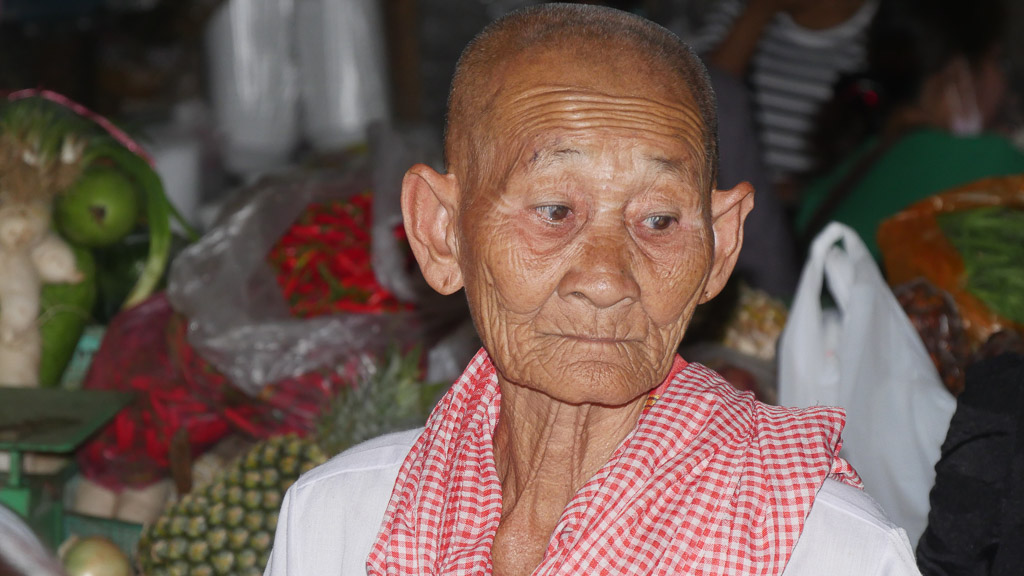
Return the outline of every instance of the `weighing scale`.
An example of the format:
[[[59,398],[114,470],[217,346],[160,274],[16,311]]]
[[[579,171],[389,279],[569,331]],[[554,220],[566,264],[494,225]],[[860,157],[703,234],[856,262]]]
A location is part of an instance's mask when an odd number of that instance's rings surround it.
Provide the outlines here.
[[[54,546],[60,543],[63,518],[63,487],[75,467],[69,465],[55,475],[35,476],[23,474],[22,456],[27,452],[70,456],[86,439],[114,417],[134,396],[130,393],[101,390],[78,390],[0,387],[0,450],[9,453],[9,470],[0,487],[0,502],[24,518],[46,542]]]

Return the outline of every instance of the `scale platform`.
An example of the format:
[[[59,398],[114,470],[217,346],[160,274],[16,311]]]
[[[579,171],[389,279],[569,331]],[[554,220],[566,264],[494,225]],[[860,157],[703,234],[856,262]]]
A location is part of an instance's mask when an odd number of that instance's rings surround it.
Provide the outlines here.
[[[0,486],[0,502],[25,518],[49,541],[58,537],[63,514],[62,489],[68,473],[42,478],[26,477],[22,469],[23,453],[71,454],[90,436],[112,419],[134,396],[130,393],[100,390],[77,390],[0,387],[0,450],[9,453],[9,468],[5,480]]]

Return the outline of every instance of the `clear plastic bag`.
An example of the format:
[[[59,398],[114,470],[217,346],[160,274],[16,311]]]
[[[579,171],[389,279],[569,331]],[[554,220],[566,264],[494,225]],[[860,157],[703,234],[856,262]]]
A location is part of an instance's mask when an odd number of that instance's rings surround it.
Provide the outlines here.
[[[410,274],[402,258],[395,255],[401,252],[398,242],[392,231],[402,223],[401,201],[401,187],[405,172],[416,162],[439,166],[441,162],[439,138],[426,128],[397,131],[382,123],[376,123],[368,130],[371,155],[374,192],[373,200],[372,263],[378,282],[403,301],[417,303],[424,299],[424,295],[433,293],[418,274]]]
[[[180,254],[172,264],[167,294],[174,308],[189,319],[188,339],[201,355],[246,393],[257,396],[265,385],[337,365],[360,351],[380,352],[395,343],[415,344],[423,334],[416,313],[403,311],[377,314],[338,314],[303,319],[292,316],[266,256],[275,243],[310,203],[343,200],[373,187],[372,171],[365,157],[357,157],[344,169],[303,171],[264,180],[241,191],[240,201],[203,237]],[[400,268],[390,259],[402,259],[400,251],[389,250],[374,257],[392,270]]]

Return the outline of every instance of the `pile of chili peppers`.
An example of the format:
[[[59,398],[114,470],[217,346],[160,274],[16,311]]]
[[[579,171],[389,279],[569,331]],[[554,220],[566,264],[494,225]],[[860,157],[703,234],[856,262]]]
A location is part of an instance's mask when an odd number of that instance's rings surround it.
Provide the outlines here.
[[[322,410],[342,387],[352,385],[359,377],[359,361],[354,357],[334,368],[326,368],[276,382],[265,387],[257,399],[246,396],[201,356],[187,341],[187,319],[174,312],[163,292],[113,318],[82,386],[87,389],[116,390],[134,393],[134,400],[116,415],[111,425],[95,436],[77,453],[78,468],[85,476],[111,489],[118,490],[127,486],[144,486],[167,476],[171,463],[171,443],[176,433],[184,430],[192,455],[198,455],[231,432],[240,432],[254,439],[289,433],[304,435],[314,431]]]
[[[343,312],[376,313],[395,311],[405,307],[392,294],[377,282],[371,263],[372,191],[365,191],[343,201],[311,204],[268,253],[268,260],[275,270],[277,279],[293,315],[304,318]],[[400,239],[403,232],[400,227],[396,232]]]

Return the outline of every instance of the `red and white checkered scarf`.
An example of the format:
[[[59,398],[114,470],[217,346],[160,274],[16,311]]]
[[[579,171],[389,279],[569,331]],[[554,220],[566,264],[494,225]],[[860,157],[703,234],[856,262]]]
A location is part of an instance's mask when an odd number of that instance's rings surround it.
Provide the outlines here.
[[[677,358],[670,374],[656,392],[658,396],[607,463],[577,492],[564,511],[535,575],[596,574],[635,575],[659,574],[774,575],[783,571],[817,492],[828,475],[859,487],[860,479],[846,461],[838,457],[844,414],[837,408],[795,410],[760,404],[748,393],[739,393],[710,369]],[[435,409],[400,470],[381,530],[366,563],[370,576],[492,574],[491,549],[502,511],[502,492],[494,460],[492,435],[499,415],[500,394],[495,369],[483,349]]]

